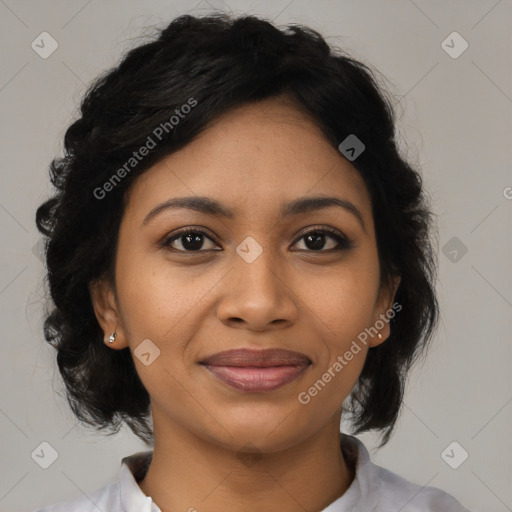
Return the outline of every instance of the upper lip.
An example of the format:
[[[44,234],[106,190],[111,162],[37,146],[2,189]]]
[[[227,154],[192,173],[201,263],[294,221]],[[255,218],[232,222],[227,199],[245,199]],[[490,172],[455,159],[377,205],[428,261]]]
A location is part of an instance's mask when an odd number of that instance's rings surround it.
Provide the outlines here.
[[[214,366],[256,367],[294,366],[311,364],[311,360],[305,355],[301,353],[283,349],[250,349],[245,348],[241,349],[235,349],[221,352],[210,356],[199,363]]]

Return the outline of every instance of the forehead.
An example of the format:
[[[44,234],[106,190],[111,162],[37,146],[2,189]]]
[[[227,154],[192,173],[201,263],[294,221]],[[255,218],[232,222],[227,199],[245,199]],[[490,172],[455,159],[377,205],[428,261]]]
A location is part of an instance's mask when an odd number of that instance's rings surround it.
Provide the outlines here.
[[[186,146],[161,160],[137,179],[130,190],[128,205],[129,212],[140,219],[157,204],[179,196],[208,196],[240,213],[244,212],[246,216],[255,215],[255,211],[281,213],[280,205],[302,196],[313,195],[336,195],[356,204],[360,210],[370,209],[370,200],[363,180],[356,169],[332,146],[316,123],[285,97],[278,97],[240,106],[215,119],[204,131]]]

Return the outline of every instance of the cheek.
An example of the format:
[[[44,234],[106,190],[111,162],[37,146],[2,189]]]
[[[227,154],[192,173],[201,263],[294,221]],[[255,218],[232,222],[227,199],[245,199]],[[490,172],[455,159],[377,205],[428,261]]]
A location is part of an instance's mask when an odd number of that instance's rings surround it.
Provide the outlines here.
[[[372,323],[375,312],[374,310],[378,293],[378,274],[371,266],[355,265],[351,268],[347,266],[327,275],[310,279],[306,286],[302,285],[300,295],[308,309],[312,311],[323,327],[330,334],[334,341],[346,340],[350,337],[356,336]]]
[[[327,276],[311,280],[312,286],[303,288],[303,295],[310,319],[315,324],[313,328],[317,335],[318,349],[316,350],[317,366],[308,388],[304,390],[312,401],[328,410],[336,409],[350,393],[362,370],[368,350],[366,329],[372,325],[375,313],[374,309],[378,291],[378,266],[376,270],[370,257],[366,262],[360,258],[351,265],[348,265]]]
[[[117,274],[118,292],[123,318],[133,342],[147,338],[154,339],[157,344],[162,343],[169,338],[183,338],[172,334],[181,332],[186,324],[183,320],[201,308],[201,300],[216,282],[211,275],[211,279],[204,278],[210,274],[204,272],[202,277],[180,267],[171,265],[162,257],[153,259],[138,257],[134,254],[118,261]]]

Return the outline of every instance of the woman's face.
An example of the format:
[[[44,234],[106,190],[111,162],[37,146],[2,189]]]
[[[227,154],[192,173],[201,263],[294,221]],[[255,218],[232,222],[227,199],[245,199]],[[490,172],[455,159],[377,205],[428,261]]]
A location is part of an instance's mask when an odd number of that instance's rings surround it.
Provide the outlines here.
[[[237,108],[221,117],[194,141],[152,167],[133,184],[120,229],[116,266],[117,301],[110,312],[97,313],[106,332],[118,331],[112,348],[130,347],[139,377],[150,395],[155,430],[183,429],[217,445],[236,450],[248,443],[268,452],[292,446],[333,422],[338,429],[342,403],[358,379],[368,348],[384,341],[389,333],[387,322],[381,332],[384,337],[366,336],[367,344],[357,341],[360,334],[373,325],[391,307],[393,294],[379,287],[379,266],[370,199],[364,182],[353,166],[328,143],[318,128],[290,104],[275,98]],[[257,350],[277,348],[304,354],[309,364],[276,368],[282,361],[266,362],[274,368],[256,369],[239,359],[245,368],[228,368],[231,359],[214,368],[200,363],[222,351],[247,348]],[[353,207],[332,206],[284,212],[287,205],[314,197],[332,197]],[[183,206],[153,210],[169,200],[206,198],[219,207],[200,211]],[[185,228],[193,233],[169,240]],[[336,239],[336,233],[350,241],[348,245]],[[220,209],[232,211],[232,217],[219,214]],[[318,232],[326,229],[334,230],[335,234]],[[344,356],[352,348],[351,359]]]

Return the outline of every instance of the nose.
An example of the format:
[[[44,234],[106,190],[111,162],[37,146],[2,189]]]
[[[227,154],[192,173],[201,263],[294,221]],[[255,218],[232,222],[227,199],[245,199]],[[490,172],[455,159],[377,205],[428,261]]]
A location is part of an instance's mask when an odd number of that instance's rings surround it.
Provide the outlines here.
[[[225,324],[231,327],[256,331],[287,327],[295,323],[298,317],[299,301],[289,277],[290,271],[285,269],[284,265],[277,264],[276,259],[269,250],[264,249],[258,258],[250,263],[246,261],[237,254],[234,258],[234,263],[233,267],[224,278],[221,298],[217,307],[217,316]]]

